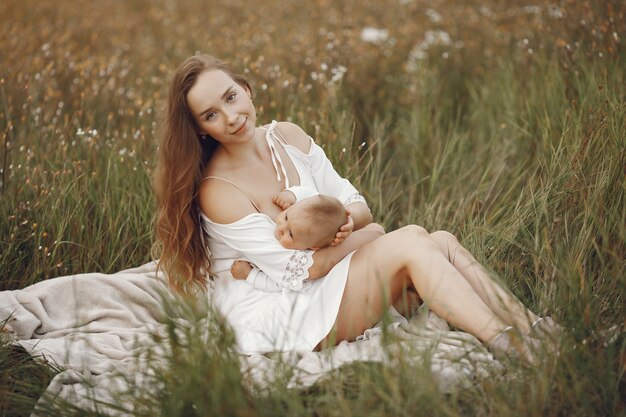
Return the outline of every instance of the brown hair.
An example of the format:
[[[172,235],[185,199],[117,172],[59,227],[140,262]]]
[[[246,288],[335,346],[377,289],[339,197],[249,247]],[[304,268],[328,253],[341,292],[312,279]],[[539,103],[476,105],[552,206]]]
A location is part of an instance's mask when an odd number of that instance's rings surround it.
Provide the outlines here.
[[[303,213],[310,228],[315,228],[320,231],[329,230],[333,233],[327,233],[316,236],[316,239],[311,246],[320,248],[328,246],[332,243],[341,226],[346,223],[347,216],[346,209],[338,199],[327,195],[319,195],[306,199],[308,203]],[[315,233],[310,234],[315,236]]]
[[[166,273],[170,286],[180,293],[191,293],[196,290],[205,288],[207,276],[210,266],[209,252],[204,243],[204,233],[199,223],[199,208],[197,202],[197,193],[202,180],[204,170],[218,144],[212,137],[200,138],[199,129],[194,117],[188,106],[187,95],[196,82],[199,76],[206,71],[217,69],[224,72],[240,85],[252,92],[249,84],[243,77],[233,73],[227,63],[209,55],[196,55],[185,60],[175,72],[170,88],[162,138],[158,151],[158,161],[153,180],[153,185],[156,196],[155,230],[156,238],[152,253],[155,258],[159,258],[158,265]]]

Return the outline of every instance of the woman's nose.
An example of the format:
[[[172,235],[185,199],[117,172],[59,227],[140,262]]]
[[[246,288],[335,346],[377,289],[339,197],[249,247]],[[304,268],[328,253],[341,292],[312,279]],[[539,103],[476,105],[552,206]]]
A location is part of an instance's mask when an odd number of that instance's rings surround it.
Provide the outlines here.
[[[237,112],[229,111],[226,113],[227,122],[231,125],[235,124],[238,118]]]

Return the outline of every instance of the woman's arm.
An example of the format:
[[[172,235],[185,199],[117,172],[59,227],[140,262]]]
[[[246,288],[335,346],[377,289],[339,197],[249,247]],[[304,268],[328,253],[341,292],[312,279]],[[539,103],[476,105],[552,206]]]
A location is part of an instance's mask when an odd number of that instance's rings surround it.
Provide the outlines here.
[[[383,227],[375,223],[371,223],[366,226],[352,233],[338,246],[330,246],[316,251],[313,255],[314,263],[309,269],[309,279],[317,279],[324,276],[338,263],[347,255],[353,251],[362,247],[385,234]]]
[[[351,213],[348,217],[347,223],[341,226],[332,243],[331,246],[337,246],[343,242],[354,230],[358,230],[372,223],[373,219],[370,211],[367,205],[363,202],[359,201],[359,202],[350,203],[347,206]]]
[[[351,214],[354,224],[353,230],[359,230],[368,225],[372,223],[373,217],[366,203],[360,202],[355,202],[348,205],[348,209],[350,210]]]
[[[349,181],[338,174],[325,154],[322,148],[318,146],[308,134],[296,124],[281,121],[278,125],[282,137],[306,155],[307,161],[318,192],[338,198],[351,212],[349,222],[341,228],[335,241],[335,246],[340,243],[354,230],[358,230],[371,223],[373,219],[370,211],[364,199]]]

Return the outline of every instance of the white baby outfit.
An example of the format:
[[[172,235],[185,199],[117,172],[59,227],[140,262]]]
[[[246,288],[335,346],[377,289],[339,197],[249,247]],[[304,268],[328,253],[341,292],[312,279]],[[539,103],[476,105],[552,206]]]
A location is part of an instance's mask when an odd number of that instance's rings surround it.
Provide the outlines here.
[[[250,214],[235,222],[228,224],[215,223],[201,213],[201,224],[209,237],[208,246],[211,253],[212,273],[215,277],[212,298],[213,304],[234,329],[239,351],[246,354],[291,350],[312,350],[330,331],[335,321],[345,286],[352,252],[330,270],[326,277],[308,281],[308,269],[313,263],[313,251],[284,249],[274,235],[276,225],[272,218],[260,212]],[[300,178],[300,186],[312,188],[320,193],[336,197],[346,206],[352,202],[365,201],[347,179],[341,178],[337,173],[321,148],[311,140],[311,148],[307,154],[286,143],[276,128],[277,123],[273,121],[266,129],[266,138],[271,154],[278,181],[284,176],[286,189],[290,186],[283,163],[275,147],[277,142],[282,146],[293,163]],[[230,268],[235,259],[247,259],[284,288],[279,292],[260,291],[245,281],[232,279]]]
[[[247,276],[246,281],[255,288],[264,291],[277,292],[281,292],[283,288],[282,281],[273,279],[253,264],[253,267]],[[291,186],[285,190],[292,192],[297,202],[320,194],[315,189],[302,186]],[[306,280],[304,284],[306,284]]]

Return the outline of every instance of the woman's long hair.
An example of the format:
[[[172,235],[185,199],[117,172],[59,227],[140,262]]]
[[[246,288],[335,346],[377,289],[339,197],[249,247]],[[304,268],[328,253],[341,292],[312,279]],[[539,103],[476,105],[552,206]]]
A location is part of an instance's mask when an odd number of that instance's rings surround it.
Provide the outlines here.
[[[241,86],[252,91],[248,82],[242,77],[233,73],[226,63],[209,55],[197,55],[189,58],[176,70],[170,88],[162,138],[158,151],[158,161],[153,180],[157,205],[155,217],[155,228],[156,240],[152,250],[153,257],[159,258],[158,267],[164,271],[172,288],[181,293],[190,293],[206,287],[210,262],[210,254],[204,242],[204,233],[200,226],[197,196],[205,168],[218,144],[215,140],[209,137],[201,138],[198,126],[187,104],[187,94],[195,84],[199,75],[209,70],[217,69],[226,73]]]

